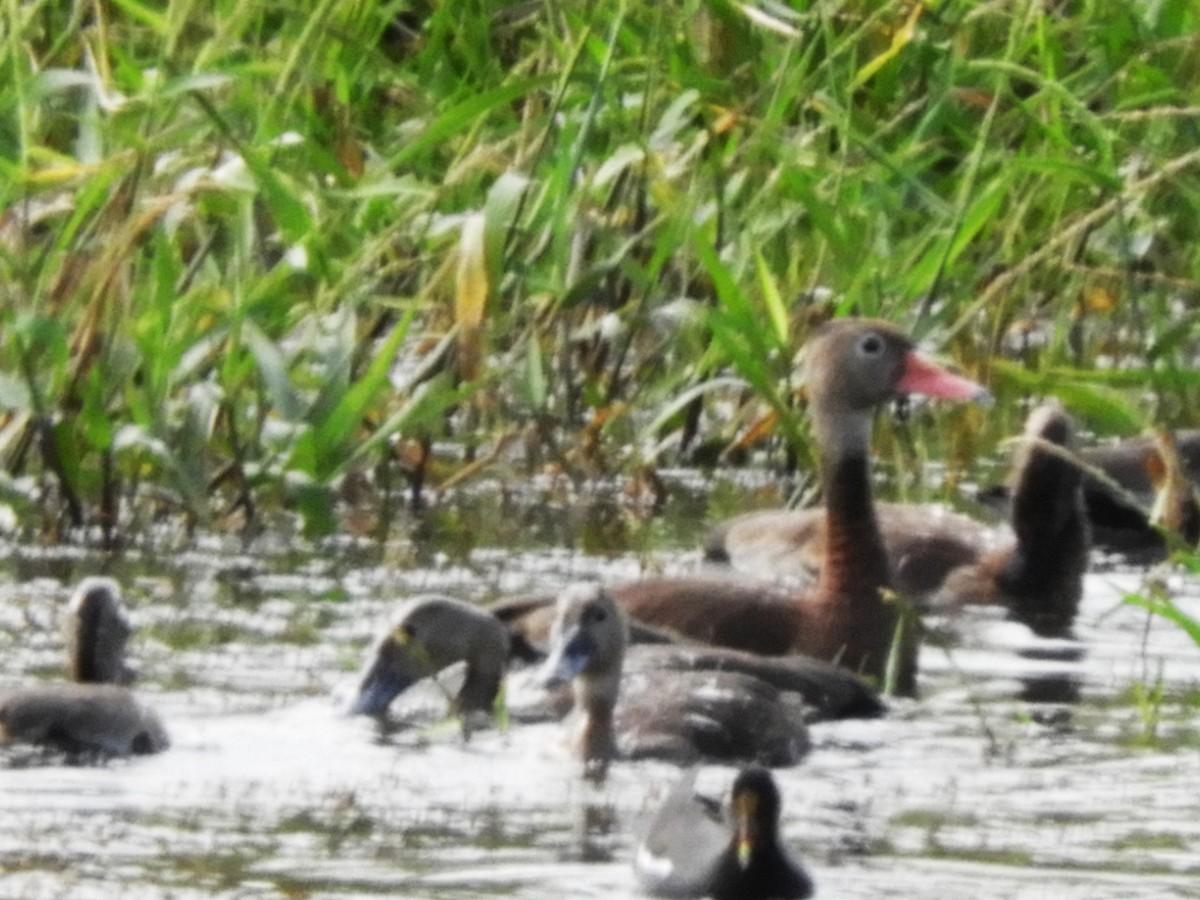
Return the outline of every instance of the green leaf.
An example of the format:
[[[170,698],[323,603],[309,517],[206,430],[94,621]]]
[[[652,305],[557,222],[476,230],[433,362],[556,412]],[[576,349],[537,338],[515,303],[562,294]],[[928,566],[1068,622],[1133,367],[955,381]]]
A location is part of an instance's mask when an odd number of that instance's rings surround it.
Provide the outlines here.
[[[993,373],[1024,391],[1057,397],[1074,412],[1086,418],[1091,427],[1105,433],[1127,434],[1144,430],[1147,424],[1146,411],[1141,409],[1122,392],[1102,380],[1097,373],[1082,370],[1054,369],[1043,371],[1033,371],[1010,361],[996,358],[991,363]],[[1128,385],[1142,391],[1145,386],[1144,379],[1135,379]]]
[[[414,314],[410,309],[381,345],[379,351],[362,377],[352,384],[330,415],[315,428],[313,433],[316,464],[314,469],[315,477],[321,482],[341,470],[345,460],[344,448],[363,420],[382,389],[389,386],[388,377],[399,347],[407,335]]]
[[[186,76],[168,81],[155,92],[158,97],[164,98],[186,93],[211,90],[233,84],[235,80],[232,75],[217,73],[194,73]]]
[[[606,186],[630,166],[641,163],[645,156],[644,148],[634,144],[626,144],[619,147],[602,162],[592,178],[592,188],[600,188]]]
[[[760,289],[771,322],[774,327],[776,339],[781,347],[787,344],[789,337],[789,319],[787,310],[780,293],[778,285],[761,252],[756,251],[755,260]]]
[[[281,350],[249,319],[242,323],[241,335],[243,344],[247,347],[254,359],[274,409],[287,420],[298,421],[304,418],[305,405],[290,379],[285,358]]]
[[[447,141],[456,134],[468,131],[476,125],[478,119],[495,109],[507,106],[535,90],[553,83],[551,75],[518,79],[498,87],[475,94],[468,99],[445,110],[426,127],[419,137],[405,145],[403,149],[388,161],[387,168],[394,172],[422,153]]]
[[[1179,626],[1197,646],[1200,646],[1200,621],[1191,617],[1180,609],[1166,593],[1154,593],[1150,595],[1130,594],[1125,596],[1124,601],[1129,604],[1143,608]]]
[[[521,393],[529,409],[539,412],[545,408],[547,396],[547,383],[541,346],[538,337],[535,335],[526,342],[526,351],[524,359],[523,376],[520,382]]]
[[[484,208],[484,252],[490,283],[494,290],[500,283],[503,272],[503,252],[510,232],[519,225],[516,218],[530,180],[514,171],[505,171],[494,183],[488,193]]]
[[[135,0],[113,0],[114,5],[124,10],[131,18],[148,26],[160,37],[165,37],[169,32],[169,26],[167,18],[160,13]]]

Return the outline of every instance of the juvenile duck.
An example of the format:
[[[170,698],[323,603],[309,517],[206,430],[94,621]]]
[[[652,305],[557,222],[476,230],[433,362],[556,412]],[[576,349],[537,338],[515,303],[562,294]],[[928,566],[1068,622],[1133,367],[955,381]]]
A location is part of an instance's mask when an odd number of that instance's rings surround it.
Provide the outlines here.
[[[703,641],[764,654],[800,653],[836,662],[883,683],[903,610],[887,598],[894,584],[872,497],[869,458],[873,413],[880,404],[898,394],[915,393],[944,398],[983,399],[989,396],[981,386],[945,371],[918,354],[909,338],[890,324],[865,318],[833,321],[819,329],[806,347],[809,407],[824,487],[824,547],[817,584],[811,591],[796,593],[742,579],[705,577],[647,579],[613,588],[612,595],[633,620]],[[916,645],[912,639],[902,640],[892,683],[901,694],[915,691]]]
[[[1061,634],[1071,626],[1082,592],[1082,579],[1088,563],[1089,530],[1082,497],[1083,473],[1070,454],[1075,444],[1073,424],[1068,414],[1056,404],[1046,404],[1034,410],[1027,419],[1024,442],[1014,461],[1010,483],[1011,527],[1000,531],[963,515],[921,505],[881,504],[876,508],[897,591],[907,598],[947,606],[967,604],[996,604],[1006,606],[1016,618],[1043,635]],[[705,552],[710,560],[728,562],[739,570],[810,576],[819,566],[825,542],[825,522],[822,510],[767,510],[739,516],[717,527],[709,536]]]
[[[826,663],[795,657],[767,660],[728,650],[661,644],[628,645],[628,624],[609,592],[597,586],[575,586],[559,596],[548,658],[542,671],[547,685],[570,683],[573,701],[570,747],[589,769],[602,770],[610,758],[660,758],[687,765],[702,760],[752,760],[772,765],[790,765],[798,761],[808,750],[807,722],[812,697],[818,705],[836,695],[843,711],[876,716],[882,709],[875,694],[855,676]]]
[[[107,578],[92,577],[82,580],[69,602],[65,627],[70,654],[69,671],[76,682],[23,688],[0,696],[0,743],[17,742],[47,744],[71,753],[99,753],[110,755],[150,754],[166,749],[170,743],[165,729],[156,713],[139,703],[128,689],[111,682],[126,682],[133,676],[124,659],[124,648],[130,629],[120,604],[120,590],[115,582]]]
[[[453,712],[463,715],[490,713],[506,670],[509,653],[509,634],[492,613],[454,598],[438,595],[427,595],[413,598],[402,604],[372,649],[351,708],[352,713],[378,716],[384,713],[395,697],[418,681],[432,676],[457,662],[466,662],[465,680],[451,704]]]
[[[779,791],[769,771],[755,766],[742,769],[732,785],[728,814],[723,816],[715,803],[694,795],[694,770],[686,774],[668,796],[639,844],[633,865],[643,889],[652,896],[674,898],[710,897],[719,900],[774,900],[781,898],[806,898],[812,896],[813,884],[807,873],[782,844],[778,833],[781,805]]]

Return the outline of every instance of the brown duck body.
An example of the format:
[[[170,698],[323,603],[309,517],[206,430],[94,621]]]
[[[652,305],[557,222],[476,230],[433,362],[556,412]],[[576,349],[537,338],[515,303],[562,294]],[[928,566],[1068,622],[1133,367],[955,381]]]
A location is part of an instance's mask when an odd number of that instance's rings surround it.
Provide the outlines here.
[[[1070,455],[1074,442],[1074,428],[1067,414],[1055,405],[1045,405],[1031,413],[1025,429],[1026,442],[1014,463],[1011,481],[1011,527],[998,530],[968,517],[933,507],[878,504],[879,526],[897,592],[909,600],[937,606],[993,604],[1006,606],[1014,616],[1041,634],[1061,634],[1069,628],[1078,606],[1089,552],[1089,528],[1082,501],[1083,474]],[[707,540],[706,553],[710,560],[730,562],[735,568],[774,572],[778,575],[810,576],[835,547],[829,546],[823,510],[769,510],[740,516],[715,528]]]
[[[1121,554],[1135,562],[1152,562],[1162,558],[1177,543],[1195,547],[1200,531],[1200,430],[1182,430],[1134,438],[1110,445],[1085,449],[1080,454],[1085,463],[1101,473],[1101,478],[1087,472],[1084,482],[1084,499],[1096,546],[1105,551]]]
[[[114,685],[63,683],[19,689],[0,697],[0,742],[16,742],[42,744],[74,754],[99,753],[104,755],[123,756],[156,753],[170,745],[164,727],[156,714],[138,702],[128,689]]]
[[[133,676],[124,660],[124,648],[130,629],[120,605],[118,586],[108,578],[87,578],[80,584],[69,603],[66,629],[70,658],[69,669],[76,682],[29,687],[0,695],[0,743],[20,742],[49,745],[73,754],[133,755],[158,752],[170,746],[166,731],[156,713],[141,704],[127,688],[110,682],[126,682]]]
[[[940,588],[948,574],[959,567],[977,562],[1002,539],[996,530],[970,517],[934,504],[903,504],[877,501],[874,507],[888,556],[893,585],[900,595],[913,600],[927,599]],[[825,556],[824,510],[820,508],[801,509],[765,509],[739,515],[714,527],[707,535],[703,550],[707,562],[727,565],[743,573],[768,573],[788,583],[813,584]]]

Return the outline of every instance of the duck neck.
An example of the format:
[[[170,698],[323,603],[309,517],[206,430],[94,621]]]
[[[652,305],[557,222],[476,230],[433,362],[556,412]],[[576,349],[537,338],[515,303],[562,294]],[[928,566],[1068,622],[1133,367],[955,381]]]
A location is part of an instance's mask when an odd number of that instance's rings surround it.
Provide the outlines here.
[[[884,544],[875,513],[867,457],[864,453],[856,456],[826,458],[823,467],[825,519],[825,550],[817,590],[819,596],[847,605],[865,605],[875,608],[881,604],[880,589],[890,586],[890,569]]]
[[[493,710],[503,672],[501,667],[477,661],[473,661],[468,664],[464,681],[455,701],[457,712],[467,713],[481,711],[490,714]]]
[[[79,605],[70,640],[71,647],[70,658],[70,673],[72,680],[81,683],[101,683],[112,679],[107,667],[102,666],[99,657],[98,648],[102,639],[101,628],[101,611],[97,602],[84,602]]]
[[[573,751],[589,766],[602,765],[616,755],[614,721],[615,698],[606,691],[597,689],[598,685],[576,682],[575,703],[578,719],[573,741]]]
[[[1083,574],[1087,567],[1090,535],[1083,503],[1081,479],[1075,467],[1048,452],[1035,453],[1024,462],[1020,478],[1014,488],[1011,513],[1016,545],[999,576],[1000,585],[1010,597],[1010,606],[1018,618],[1042,635],[1057,636],[1069,632],[1081,599]]]
[[[810,650],[824,659],[833,659],[882,683],[888,676],[888,662],[901,618],[899,605],[886,602],[885,594],[891,583],[890,566],[873,504],[868,453],[870,421],[866,419],[836,432],[832,440],[823,441],[822,475],[825,500],[825,539],[824,556],[815,592],[809,599],[812,604]],[[908,637],[902,643],[892,688],[908,695],[915,691],[916,644]]]

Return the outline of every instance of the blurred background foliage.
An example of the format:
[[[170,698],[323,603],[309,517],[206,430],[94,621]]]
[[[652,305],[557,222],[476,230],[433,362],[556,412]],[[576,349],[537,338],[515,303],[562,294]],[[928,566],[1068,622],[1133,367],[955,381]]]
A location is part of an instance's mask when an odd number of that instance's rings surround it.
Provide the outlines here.
[[[8,0],[0,9],[0,493],[28,527],[53,538],[69,529],[131,530],[165,515],[203,526],[241,527],[273,509],[299,510],[310,533],[333,531],[357,505],[387,516],[387,504],[494,472],[647,479],[661,466],[742,462],[808,467],[795,352],[813,326],[837,314],[891,318],[998,394],[993,410],[949,409],[920,455],[964,466],[1018,429],[1026,398],[1056,395],[1098,436],[1196,422],[1200,194],[1200,6],[1148,1],[879,2],[678,0],[644,3],[543,0],[77,0]]]

